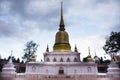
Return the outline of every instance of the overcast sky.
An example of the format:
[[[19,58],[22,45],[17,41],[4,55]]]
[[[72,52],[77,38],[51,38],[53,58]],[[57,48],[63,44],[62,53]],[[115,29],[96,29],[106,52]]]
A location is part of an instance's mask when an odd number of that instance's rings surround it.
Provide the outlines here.
[[[37,56],[37,60],[39,61],[44,58],[43,57],[43,53],[45,52],[47,44],[49,45],[50,52],[51,50],[52,52],[55,39],[55,35],[58,30],[59,26],[60,16],[60,3],[62,0],[0,0],[0,53],[2,57],[2,58],[7,57],[11,54],[11,50],[13,50],[13,55],[17,58],[23,56],[24,53],[23,50],[25,47],[25,43],[32,40],[38,44],[39,44],[39,46],[36,54]],[[88,46],[90,46],[92,56],[93,58],[95,51],[97,55],[101,57],[105,54],[104,50],[101,48],[104,46],[106,38],[110,35],[111,31],[120,31],[120,0],[63,0],[63,10],[66,31],[68,32],[69,36],[70,43],[72,48],[72,51],[74,51],[74,47],[76,43],[78,50],[81,54],[81,58],[87,56],[88,54]]]

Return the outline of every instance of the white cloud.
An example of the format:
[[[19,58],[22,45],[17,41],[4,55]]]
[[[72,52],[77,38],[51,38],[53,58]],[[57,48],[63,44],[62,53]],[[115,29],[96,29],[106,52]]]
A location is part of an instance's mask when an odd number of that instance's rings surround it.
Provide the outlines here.
[[[88,48],[89,46],[91,50],[91,54],[93,58],[95,54],[96,51],[97,56],[101,57],[101,56],[105,54],[104,50],[102,48],[104,45],[105,39],[101,38],[103,37],[97,36],[90,36],[88,37],[84,37],[77,39],[71,39],[70,43],[71,41],[72,50],[74,50],[74,47],[73,47],[76,43],[77,45],[78,50],[81,54],[81,58],[89,56],[88,55]]]
[[[5,2],[1,2],[0,5],[0,15],[4,15],[10,11],[10,8],[11,4],[7,1],[3,1]],[[5,6],[5,4],[6,4],[6,5]]]
[[[51,0],[51,4],[50,2],[49,4],[47,0],[42,1],[38,0],[33,1],[31,0],[28,4],[26,8],[27,12],[30,14],[38,14],[47,15],[47,13],[49,13],[55,9],[59,8],[58,7],[58,1]]]
[[[43,57],[42,53],[45,51],[47,43],[50,45],[50,51],[52,51],[52,49],[54,42],[55,33],[57,32],[59,24],[60,6],[60,0],[56,1],[57,0],[50,0],[52,1],[44,0],[45,1],[39,0],[31,0],[27,1],[23,0],[18,1],[12,0],[11,1],[7,0],[2,0],[1,4],[4,6],[0,6],[0,11],[1,9],[0,16],[0,22],[4,21],[4,24],[0,23],[0,34],[4,35],[9,32],[9,36],[5,36],[0,39],[0,45],[2,45],[0,48],[0,52],[3,57],[7,57],[12,49],[15,54],[14,55],[18,57],[23,55],[22,53],[24,46],[24,45],[27,41],[32,40],[39,44],[41,44],[40,45],[37,52],[38,57],[36,58],[39,60]],[[77,45],[78,49],[81,53],[81,57],[87,56],[88,52],[88,46],[92,47],[91,48],[91,54],[95,55],[93,54],[95,50],[99,57],[100,56],[105,53],[104,52],[102,48],[104,44],[105,40],[105,36],[109,34],[112,30],[113,29],[118,30],[119,26],[120,15],[119,12],[120,12],[119,7],[119,1],[117,0],[67,0],[63,0],[64,10],[64,17],[66,28],[66,29],[70,35],[70,43],[73,51],[73,49],[75,44]],[[10,34],[13,33],[14,31],[14,34]],[[115,26],[117,25],[118,27]]]
[[[104,3],[104,0],[103,2],[99,2],[99,1],[96,3],[95,4],[96,0],[90,0],[92,1],[84,0],[78,1],[78,0],[77,1],[73,1],[72,6],[69,7],[68,10],[67,16],[70,21],[71,24],[76,25],[78,26],[84,24],[83,27],[85,27],[89,25],[96,26],[94,27],[99,27],[103,30],[105,31],[108,30],[108,32],[111,27],[115,27],[115,25],[119,23],[119,11],[120,13],[119,6],[115,1],[111,0]],[[79,25],[77,25],[78,23]]]

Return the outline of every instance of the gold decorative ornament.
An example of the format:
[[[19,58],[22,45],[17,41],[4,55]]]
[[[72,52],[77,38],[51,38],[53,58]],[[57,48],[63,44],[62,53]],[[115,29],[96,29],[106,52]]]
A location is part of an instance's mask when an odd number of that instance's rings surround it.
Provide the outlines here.
[[[90,53],[90,47],[88,47],[89,54],[87,58],[87,62],[93,62],[93,60]]]
[[[33,53],[30,59],[31,62],[35,62],[36,61],[36,57],[34,53]]]

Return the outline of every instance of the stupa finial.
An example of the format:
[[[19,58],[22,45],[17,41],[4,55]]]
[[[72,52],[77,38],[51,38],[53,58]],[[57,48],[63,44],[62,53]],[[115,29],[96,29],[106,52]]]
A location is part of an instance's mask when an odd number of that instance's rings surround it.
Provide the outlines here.
[[[63,12],[63,6],[62,8],[63,4],[62,6],[63,3],[61,1],[61,14],[60,23],[59,27],[60,26],[59,30],[62,31],[63,31],[65,30],[64,26],[66,25],[64,25]]]
[[[89,55],[91,55],[90,52],[90,47],[88,47],[88,51]]]
[[[46,53],[47,52],[49,52],[49,47],[47,43]]]
[[[75,47],[74,52],[78,52],[76,45],[75,43]]]

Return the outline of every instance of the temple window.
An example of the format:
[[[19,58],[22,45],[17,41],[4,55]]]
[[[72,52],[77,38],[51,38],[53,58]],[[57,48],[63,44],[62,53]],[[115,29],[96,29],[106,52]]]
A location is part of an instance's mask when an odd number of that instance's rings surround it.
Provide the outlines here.
[[[48,73],[48,69],[47,68],[46,73]]]
[[[53,60],[53,62],[56,62],[57,61],[55,57]]]
[[[67,58],[67,62],[70,62],[70,60],[71,59]]]
[[[74,71],[75,75],[77,72],[76,68]]]
[[[74,62],[77,62],[77,58],[74,58]]]
[[[89,67],[87,68],[88,72],[91,72],[91,67]]]
[[[46,61],[49,62],[50,62],[50,59],[48,57]]]
[[[64,74],[64,70],[63,67],[60,67],[59,70],[59,74]]]
[[[60,62],[63,62],[63,58],[62,59],[61,57]]]

